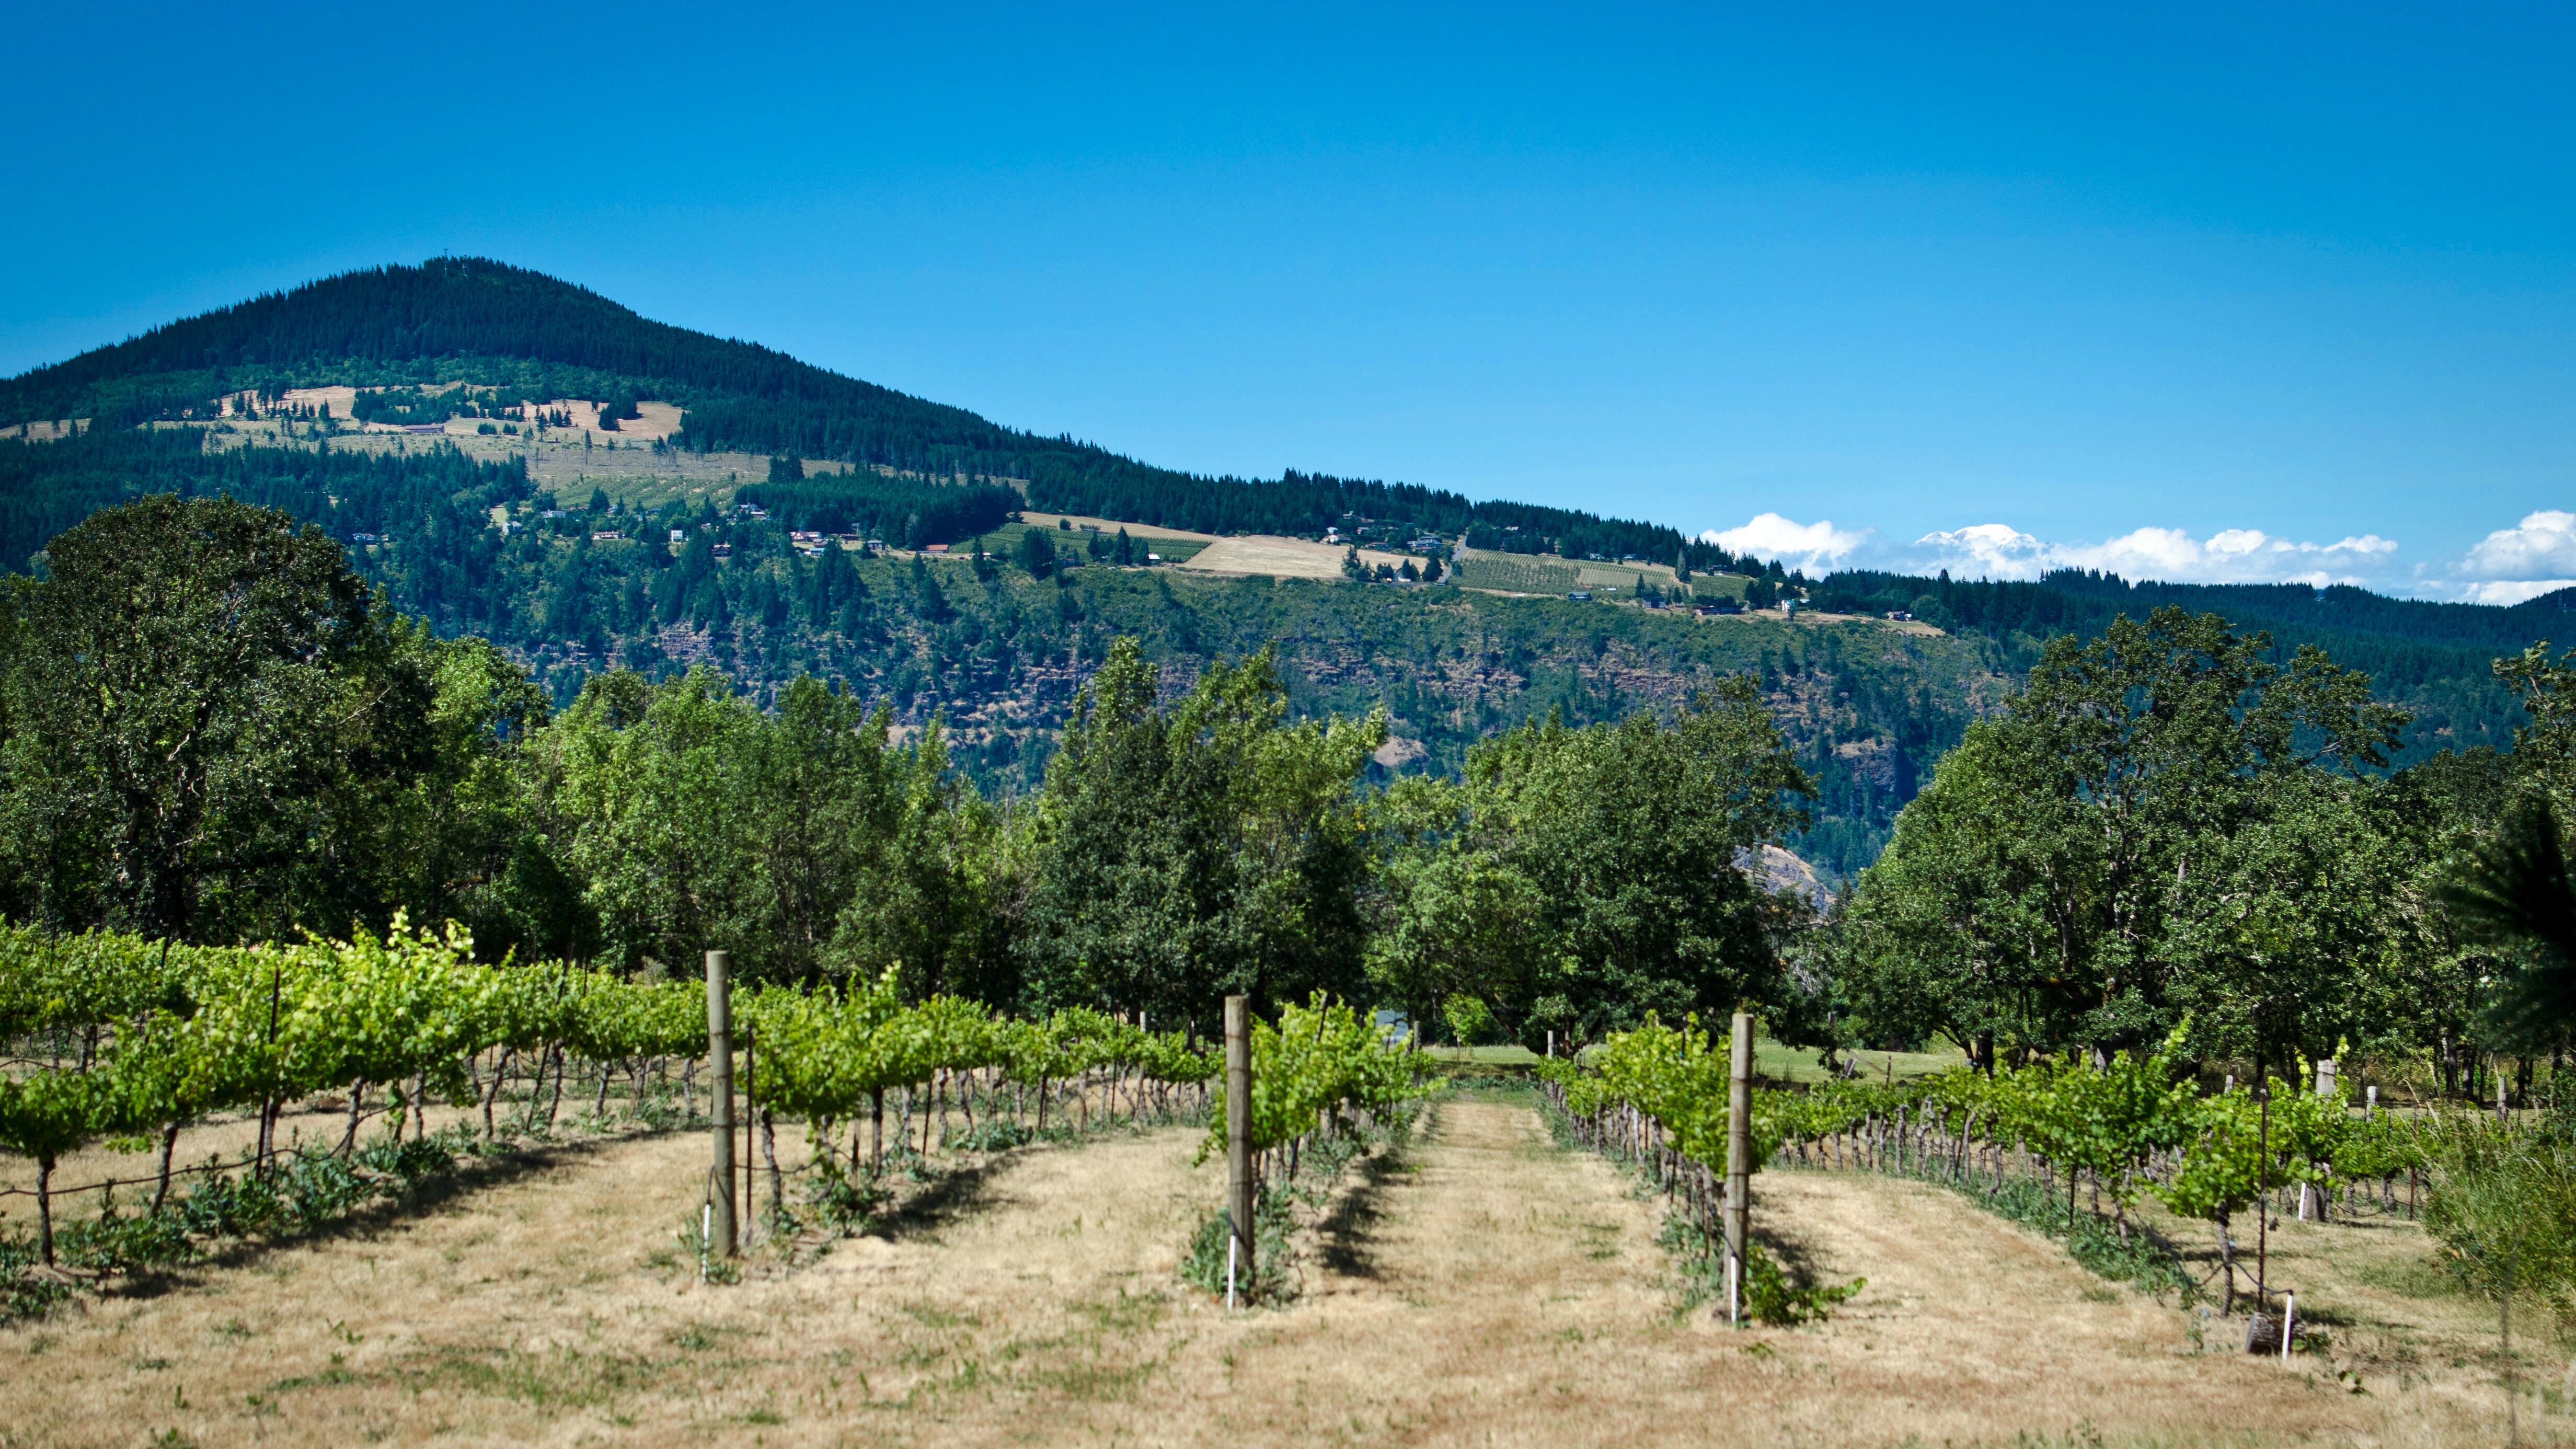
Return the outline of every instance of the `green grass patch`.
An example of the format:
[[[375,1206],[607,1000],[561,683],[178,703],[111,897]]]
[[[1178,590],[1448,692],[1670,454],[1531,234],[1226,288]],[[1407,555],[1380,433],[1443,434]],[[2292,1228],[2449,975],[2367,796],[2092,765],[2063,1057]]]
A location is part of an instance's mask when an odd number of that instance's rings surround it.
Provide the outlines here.
[[[1964,1066],[1965,1054],[1953,1048],[1918,1052],[1847,1050],[1839,1052],[1838,1061],[1849,1063],[1866,1081],[1907,1081]],[[1795,1047],[1765,1036],[1756,1042],[1754,1068],[1756,1077],[1770,1082],[1800,1084],[1821,1083],[1847,1074],[1825,1069],[1815,1048]],[[1476,1060],[1525,1065],[1539,1059],[1521,1047],[1471,1049],[1498,1055]],[[1520,1053],[1516,1058],[1502,1053]]]
[[[647,1360],[623,1355],[583,1353],[566,1348],[538,1354],[498,1348],[443,1346],[431,1348],[394,1376],[419,1386],[447,1388],[523,1402],[539,1408],[585,1408],[603,1405],[618,1396],[641,1391],[656,1382],[654,1368]]]
[[[1069,566],[1112,562],[1108,557],[1095,560],[1089,551],[1092,538],[1101,537],[1114,547],[1115,526],[1095,534],[1079,527],[1070,530],[1025,523],[1007,523],[985,535],[987,550],[1015,562],[1021,535],[1035,528],[1048,534],[1055,546],[1059,561]],[[1174,538],[1138,532],[1130,528],[1134,557],[1141,565],[1147,552],[1159,555],[1164,564],[1187,562],[1210,545],[1204,540]]]
[[[2422,1300],[2466,1297],[2459,1278],[2429,1256],[2409,1255],[2382,1259],[2364,1259],[2350,1263],[2347,1269],[2355,1279],[2403,1297]],[[2309,1311],[2303,1300],[2302,1312]]]
[[[1135,540],[1138,559],[1147,553],[1157,554],[1163,564],[1172,564],[1187,562],[1209,547],[1208,541],[1155,536],[1137,536]]]
[[[1424,1047],[1422,1055],[1443,1065],[1475,1065],[1528,1067],[1542,1060],[1542,1055],[1518,1044],[1463,1047]]]
[[[1837,1059],[1851,1063],[1860,1076],[1870,1081],[1906,1081],[1965,1065],[1965,1054],[1940,1042],[1937,1050],[1919,1052],[1843,1050]],[[1758,1076],[1794,1083],[1811,1083],[1829,1080],[1839,1074],[1827,1070],[1819,1061],[1817,1049],[1790,1046],[1766,1037],[1756,1043],[1755,1071]]]

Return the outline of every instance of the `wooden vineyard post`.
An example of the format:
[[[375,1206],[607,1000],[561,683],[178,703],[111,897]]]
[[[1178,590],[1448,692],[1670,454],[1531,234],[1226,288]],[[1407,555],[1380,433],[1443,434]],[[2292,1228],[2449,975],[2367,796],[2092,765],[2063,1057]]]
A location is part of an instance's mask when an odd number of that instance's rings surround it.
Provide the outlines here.
[[[1723,1208],[1729,1325],[1742,1326],[1751,1162],[1750,1089],[1753,1032],[1750,1014],[1739,1009],[1731,1018],[1726,1186]]]
[[[729,995],[729,952],[712,949],[705,954],[707,987],[713,1157],[709,1179],[712,1212],[708,1232],[710,1254],[733,1257],[738,1249],[733,1176],[734,1137],[731,1027]]]
[[[2268,1108],[2270,1097],[2267,1084],[2258,1069],[2257,1084],[2250,1093],[2258,1108],[2258,1151],[2257,1164],[2258,1252],[2256,1292],[2258,1311],[2269,1311],[2267,1276],[2268,1256],[2268,1220],[2272,1210],[2268,1179]]]
[[[1227,1211],[1230,1233],[1228,1295],[1231,1306],[1237,1274],[1248,1283],[1255,1275],[1254,1198],[1249,1147],[1251,1080],[1248,997],[1235,995],[1225,998],[1224,1009],[1228,1179]],[[1232,1266],[1239,1258],[1239,1271]]]

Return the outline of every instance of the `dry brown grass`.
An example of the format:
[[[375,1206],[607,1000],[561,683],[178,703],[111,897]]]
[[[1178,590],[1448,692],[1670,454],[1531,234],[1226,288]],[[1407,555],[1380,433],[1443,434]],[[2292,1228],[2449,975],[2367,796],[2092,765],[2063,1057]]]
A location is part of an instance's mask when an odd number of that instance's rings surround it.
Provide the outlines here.
[[[1346,546],[1280,536],[1254,535],[1235,537],[1091,517],[1023,510],[1022,520],[1037,527],[1055,527],[1060,517],[1075,529],[1096,528],[1106,533],[1124,529],[1137,539],[1171,538],[1204,542],[1209,546],[1174,567],[1191,571],[1221,574],[1328,579],[1340,579]],[[1364,549],[1359,557],[1368,566],[1400,567],[1408,555]]]
[[[1194,571],[1235,575],[1340,579],[1347,546],[1284,537],[1254,535],[1220,539],[1178,567]],[[1368,567],[1398,567],[1407,560],[1407,555],[1362,549],[1359,560]]]
[[[14,439],[24,441],[41,441],[58,440],[69,435],[76,428],[86,428],[90,420],[83,419],[33,421],[0,429],[0,439]]]
[[[1682,1307],[1670,1260],[1653,1243],[1657,1215],[1602,1160],[1557,1149],[1533,1112],[1508,1102],[1444,1101],[1417,1147],[1345,1198],[1308,1255],[1298,1304],[1231,1318],[1174,1277],[1195,1216],[1219,1196],[1218,1167],[1189,1165],[1197,1133],[1177,1130],[1022,1153],[961,1178],[889,1236],[844,1243],[807,1270],[753,1273],[738,1287],[700,1287],[672,1238],[693,1210],[703,1148],[696,1134],[607,1144],[406,1216],[212,1270],[158,1297],[111,1299],[48,1323],[0,1332],[0,1445],[133,1445],[166,1428],[197,1444],[481,1443],[1044,1444],[1599,1444],[2013,1442],[2017,1434],[2127,1442],[2441,1444],[2491,1439],[2501,1410],[2470,1370],[2352,1398],[2316,1369],[2193,1351],[2181,1313],[2091,1279],[2051,1244],[1922,1184],[1782,1171],[1761,1178],[1763,1219],[1825,1274],[1868,1274],[1870,1287],[1823,1328],[1733,1333]]]

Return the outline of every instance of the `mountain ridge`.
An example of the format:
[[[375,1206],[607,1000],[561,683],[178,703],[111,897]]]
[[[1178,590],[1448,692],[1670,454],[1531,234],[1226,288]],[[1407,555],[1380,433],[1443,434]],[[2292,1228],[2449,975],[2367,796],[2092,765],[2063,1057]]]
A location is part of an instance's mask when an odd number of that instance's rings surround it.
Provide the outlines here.
[[[969,410],[830,371],[753,341],[724,338],[644,317],[587,287],[487,258],[435,258],[352,270],[161,325],[0,381],[0,428],[83,415],[113,427],[181,415],[216,393],[353,362],[387,367],[500,358],[597,373],[693,396],[674,447],[831,459],[943,475],[1011,478],[1048,510],[1124,519],[1159,526],[1202,527],[1158,492],[1323,489],[1339,496],[1364,489],[1364,502],[1409,509],[1462,535],[1484,521],[1488,532],[1535,531],[1580,551],[1639,555],[1659,562],[1694,553],[1693,567],[1710,570],[1748,562],[1692,543],[1677,528],[1445,491],[1286,472],[1276,482],[1159,468],[1067,436],[1048,438],[991,421]],[[2414,622],[2382,617],[2362,626],[2372,633],[2501,641],[2519,626],[2423,630],[2423,618],[2561,614],[2576,605],[2576,588],[2506,607],[2402,599],[2340,585],[2319,592],[2320,600],[2365,598],[2417,612]],[[2065,570],[2036,582],[2052,591],[2108,598],[2114,589],[2224,600],[2277,618],[2301,585],[2162,585]],[[1828,575],[1853,609],[1890,603],[1915,577],[1858,569]],[[1568,532],[1607,530],[1622,535],[1614,550],[1582,550]],[[1321,531],[1227,526],[1244,520],[1210,520],[1208,531]],[[758,416],[742,399],[783,405],[784,415]],[[1482,546],[1541,553],[1489,536]],[[837,422],[817,421],[814,410],[836,411]]]
[[[1818,785],[1816,826],[1797,842],[1807,858],[1840,875],[1872,858],[1890,820],[1972,718],[1992,710],[2053,634],[2093,634],[2118,615],[2173,604],[2271,632],[2277,653],[2318,643],[2416,715],[2403,756],[2510,742],[2523,711],[2487,665],[2562,629],[2576,590],[2505,608],[2395,599],[2347,587],[2175,585],[2065,572],[2034,581],[1959,580],[1854,570],[1811,579],[1655,525],[1421,488],[1289,472],[1271,481],[1183,474],[815,368],[769,348],[656,323],[585,288],[493,261],[442,259],[344,274],[175,322],[0,382],[0,423],[89,416],[87,433],[53,442],[0,441],[0,561],[16,567],[94,507],[152,491],[229,493],[316,521],[343,539],[388,603],[444,632],[490,636],[564,699],[610,664],[659,673],[712,661],[757,694],[802,671],[841,679],[916,724],[942,716],[961,727],[959,765],[1004,788],[1035,778],[1072,692],[1113,633],[1137,634],[1182,679],[1216,656],[1278,645],[1301,711],[1389,706],[1422,755],[1404,768],[1454,769],[1467,742],[1515,720],[1554,711],[1577,723],[1670,704],[1722,672],[1755,673]],[[1671,567],[1740,570],[1857,622],[1693,621],[1629,593],[1581,604],[1440,587],[1345,595],[1343,585],[1193,578],[1122,567],[1105,536],[1050,532],[1040,543],[994,508],[926,509],[963,485],[1008,483],[1032,510],[1215,533],[1366,534],[1373,548],[1413,537],[1541,558],[1507,566],[1542,575],[1588,557],[1640,556],[1668,571],[1631,571],[1687,591]],[[988,539],[1009,563],[843,556],[734,509],[734,487],[786,481],[896,544]],[[589,499],[552,493],[512,456],[541,401],[568,398],[668,402],[682,409],[678,432],[646,439],[547,419],[526,453],[579,458]],[[350,437],[335,420],[275,405],[287,387],[377,388],[402,419],[460,416],[465,438]],[[1873,615],[1918,613],[1951,637],[1898,638]],[[737,455],[764,467],[735,479]]]

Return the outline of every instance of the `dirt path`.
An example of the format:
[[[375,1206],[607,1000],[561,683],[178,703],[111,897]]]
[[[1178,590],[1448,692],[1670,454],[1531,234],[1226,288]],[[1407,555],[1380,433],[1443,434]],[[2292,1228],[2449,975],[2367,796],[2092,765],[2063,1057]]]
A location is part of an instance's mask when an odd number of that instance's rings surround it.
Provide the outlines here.
[[[1658,1215],[1601,1159],[1556,1149],[1534,1112],[1507,1102],[1441,1102],[1414,1149],[1361,1185],[1314,1246],[1296,1306],[1230,1317],[1174,1277],[1196,1215],[1220,1197],[1221,1165],[1191,1165],[1196,1133],[1168,1131],[1022,1154],[963,1178],[890,1237],[842,1244],[810,1269],[707,1289],[674,1249],[692,1204],[702,1142],[694,1135],[608,1145],[321,1243],[261,1254],[156,1298],[117,1299],[36,1328],[0,1331],[0,1445],[131,1445],[175,1429],[178,1443],[885,1444],[1889,1444],[2011,1440],[2021,1431],[2058,1440],[2450,1442],[2470,1408],[2416,1394],[2353,1400],[2312,1374],[2191,1350],[2178,1312],[2100,1285],[2047,1244],[1926,1187],[1864,1179],[1768,1173],[1759,1209],[1829,1273],[1868,1273],[1871,1287],[1824,1329],[1735,1334],[1680,1306],[1668,1258],[1652,1242]]]
[[[1669,1258],[1653,1244],[1659,1213],[1598,1157],[1556,1150],[1534,1112],[1501,1102],[1445,1102],[1407,1172],[1376,1193],[1377,1218],[1354,1234],[1350,1269],[1311,1286],[1308,1302],[1238,1336],[1204,1437],[1176,1433],[1169,1442],[1280,1444],[1380,1440],[1408,1443],[1526,1445],[2011,1443],[2021,1433],[2051,1441],[2260,1442],[2269,1439],[2440,1442],[2479,1419],[2458,1402],[2356,1401],[2316,1374],[2194,1349],[2183,1313],[2092,1279],[2054,1246],[1922,1184],[1782,1172],[1757,1179],[1757,1219],[1828,1277],[1869,1276],[1870,1286],[1823,1327],[1738,1333],[1718,1326],[1707,1307],[1687,1310]]]

